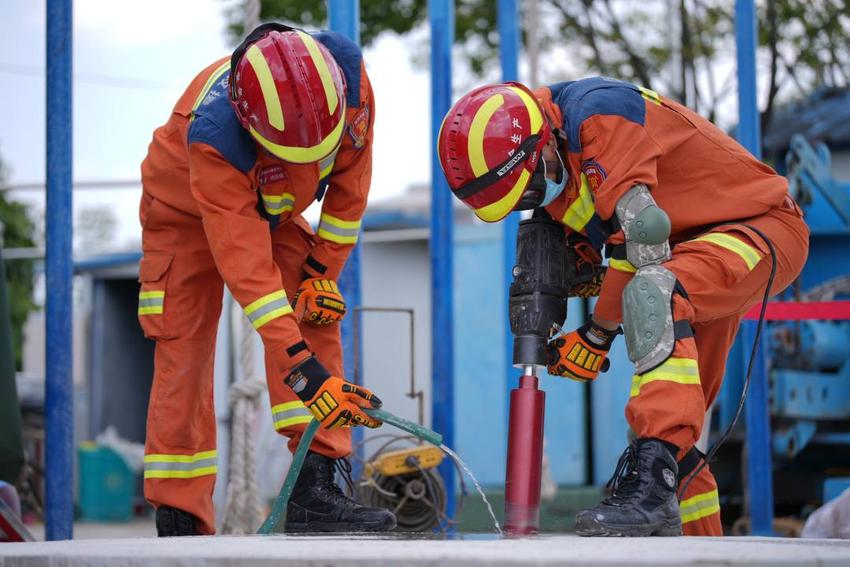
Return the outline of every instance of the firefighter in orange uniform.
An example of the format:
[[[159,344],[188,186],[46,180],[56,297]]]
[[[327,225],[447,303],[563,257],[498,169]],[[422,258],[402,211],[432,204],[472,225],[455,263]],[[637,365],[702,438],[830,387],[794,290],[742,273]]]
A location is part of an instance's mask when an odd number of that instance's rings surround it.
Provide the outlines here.
[[[229,58],[214,62],[195,78],[175,106],[167,123],[156,130],[142,169],[143,192],[140,215],[143,231],[143,256],[140,266],[139,320],[146,336],[156,341],[154,378],[149,407],[144,465],[145,497],[155,508],[159,536],[215,533],[212,497],[217,468],[213,383],[215,340],[225,283],[262,339],[274,428],[289,438],[293,450],[311,418],[323,423],[309,452],[287,510],[286,531],[379,531],[394,528],[396,518],[387,510],[364,507],[345,497],[334,481],[335,461],[351,453],[350,425],[380,426],[362,410],[381,406],[377,396],[344,380],[339,324],[347,309],[335,282],[357,240],[370,186],[374,108],[372,91],[359,47],[333,31],[311,34],[279,24],[265,24],[254,30]],[[317,235],[300,214],[316,199],[323,204]]]
[[[577,514],[577,532],[581,535],[722,535],[717,484],[696,447],[707,411],[720,388],[728,353],[744,313],[769,290],[776,295],[799,275],[808,254],[808,232],[800,210],[786,191],[788,182],[701,116],[651,90],[608,78],[590,78],[532,90],[516,83],[480,87],[461,98],[445,118],[437,146],[451,191],[486,222],[497,222],[514,210],[532,209],[563,223],[580,272],[601,274],[602,248],[610,259],[604,277],[577,286],[570,295],[599,297],[590,322],[550,343],[549,373],[587,382],[595,379],[616,336],[622,333],[635,368],[625,415],[637,438],[624,452],[612,479],[613,493],[598,505]]]

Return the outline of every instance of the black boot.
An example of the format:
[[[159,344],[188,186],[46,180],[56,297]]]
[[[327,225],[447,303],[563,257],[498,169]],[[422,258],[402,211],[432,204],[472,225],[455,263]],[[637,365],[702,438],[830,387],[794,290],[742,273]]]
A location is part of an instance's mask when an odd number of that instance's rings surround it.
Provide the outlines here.
[[[387,509],[361,506],[344,494],[335,481],[335,460],[310,451],[305,458],[304,464],[289,500],[284,531],[288,533],[331,532],[376,532],[392,530],[396,525],[396,517]]]
[[[195,517],[191,514],[169,506],[160,506],[156,511],[156,521],[157,535],[160,537],[183,536],[200,535],[195,529]]]
[[[677,495],[677,463],[671,451],[673,446],[652,438],[637,439],[628,447],[620,459],[613,477],[607,485],[613,490],[598,506],[580,511],[576,517],[576,532],[582,536],[682,536],[682,530]]]

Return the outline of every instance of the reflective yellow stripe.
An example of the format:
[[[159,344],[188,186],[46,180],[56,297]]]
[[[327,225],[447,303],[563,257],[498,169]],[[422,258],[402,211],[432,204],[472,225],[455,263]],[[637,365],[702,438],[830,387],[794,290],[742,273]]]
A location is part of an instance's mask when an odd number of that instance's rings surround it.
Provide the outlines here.
[[[755,248],[728,234],[722,233],[709,233],[691,240],[690,242],[707,241],[724,248],[740,256],[747,266],[750,271],[754,268],[757,263],[761,260],[762,256]]]
[[[217,473],[217,465],[215,461],[217,457],[217,451],[213,450],[196,453],[191,455],[171,454],[150,454],[144,456],[144,478],[191,478],[213,474]]]
[[[162,298],[165,296],[165,291],[149,291],[145,292],[139,292],[139,299]]]
[[[265,209],[269,214],[276,215],[282,214],[283,212],[292,211],[294,206],[295,198],[293,194],[285,193],[282,195],[270,195],[262,194],[263,205]]]
[[[245,55],[256,75],[259,82],[264,101],[269,122],[273,127],[280,131],[284,131],[284,121],[282,107],[273,76],[267,61],[256,44],[249,47]]]
[[[322,82],[327,101],[329,114],[334,114],[338,105],[338,98],[335,86],[332,79],[331,74],[326,61],[314,39],[309,35],[300,31],[296,32],[304,43],[313,61]]]
[[[475,213],[478,217],[487,222],[495,222],[507,216],[519,200],[528,183],[530,176],[528,169],[523,169],[516,183],[507,195],[501,199],[487,206],[475,210]]]
[[[319,161],[320,175],[320,179],[324,178],[332,172],[335,162],[335,158],[339,150],[333,152],[328,156]]]
[[[489,98],[479,107],[474,116],[470,127],[467,145],[468,155],[473,172],[476,178],[484,175],[489,171],[484,154],[483,142],[485,130],[489,122],[496,110],[504,104],[504,97],[500,94],[495,94]]]
[[[644,87],[638,86],[638,90],[639,89],[643,98],[652,102],[657,105],[661,105],[661,99],[657,92],[653,90]]]
[[[197,469],[189,470],[144,470],[144,479],[153,478],[193,478],[217,473],[217,466],[210,466]]]
[[[341,118],[337,125],[329,135],[317,145],[309,147],[305,147],[285,146],[277,144],[265,138],[251,125],[249,129],[252,136],[266,149],[274,155],[288,162],[299,164],[303,164],[317,162],[332,152],[337,146],[340,140],[345,124],[344,120]]]
[[[642,375],[633,375],[630,397],[634,397],[639,395],[641,388],[648,383],[656,381],[665,381],[683,384],[700,385],[700,380],[697,360],[684,358],[673,358],[671,357],[657,368]]]
[[[142,315],[163,314],[165,291],[159,290],[154,291],[145,291],[139,293],[138,315]]]
[[[353,244],[357,242],[361,224],[360,220],[347,221],[338,218],[326,213],[321,214],[319,227],[317,233],[320,238],[341,244]]]
[[[230,64],[230,59],[221,64],[221,66],[215,70],[213,72],[207,80],[204,85],[194,103],[192,107],[192,112],[194,113],[203,101],[209,91],[215,83],[229,68]]]
[[[543,123],[543,117],[540,109],[536,101],[525,91],[517,87],[507,87],[521,98],[529,114],[531,134],[539,133]]]
[[[712,490],[712,491],[695,496],[681,502],[680,507],[681,520],[683,524],[704,518],[720,511],[719,495],[717,489]]]
[[[293,312],[284,290],[279,290],[264,296],[245,307],[244,311],[246,315],[256,330],[270,321]]]
[[[618,259],[613,259],[613,258],[609,260],[609,267],[619,271],[624,272],[632,273],[636,272],[636,268],[628,260]]]
[[[191,455],[171,454],[150,454],[144,456],[144,463],[155,462],[174,462],[189,463],[211,458],[217,457],[217,451],[214,450],[196,453]]]
[[[570,206],[562,217],[562,223],[577,231],[582,231],[595,212],[593,197],[585,174],[581,172],[581,185],[578,197]]]
[[[288,402],[276,405],[272,407],[272,416],[274,428],[277,430],[292,426],[293,425],[309,423],[313,418],[312,414],[301,401],[295,401],[293,402]]]

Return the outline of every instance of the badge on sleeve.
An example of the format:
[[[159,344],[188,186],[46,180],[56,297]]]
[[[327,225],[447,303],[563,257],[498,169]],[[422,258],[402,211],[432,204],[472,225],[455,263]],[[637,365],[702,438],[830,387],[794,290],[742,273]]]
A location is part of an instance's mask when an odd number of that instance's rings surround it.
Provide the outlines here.
[[[594,160],[588,160],[582,163],[581,170],[585,177],[592,191],[597,190],[602,183],[607,178],[607,174],[603,167]]]
[[[364,105],[362,109],[357,113],[351,121],[348,127],[348,132],[353,141],[355,148],[359,149],[363,147],[365,143],[365,139],[368,132],[370,114],[368,105]]]

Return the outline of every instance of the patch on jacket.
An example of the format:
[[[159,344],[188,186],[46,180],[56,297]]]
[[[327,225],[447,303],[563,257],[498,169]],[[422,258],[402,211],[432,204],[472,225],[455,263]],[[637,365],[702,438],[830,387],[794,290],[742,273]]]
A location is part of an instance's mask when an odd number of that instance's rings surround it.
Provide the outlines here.
[[[603,167],[594,160],[588,160],[582,163],[581,169],[592,191],[596,191],[602,183],[607,178],[607,174]]]
[[[261,168],[258,173],[258,181],[261,186],[284,180],[287,176],[284,165],[272,165]]]
[[[365,143],[365,139],[368,132],[370,115],[368,105],[364,105],[362,109],[352,120],[348,127],[348,132],[354,143],[354,147],[358,149],[362,148]]]

